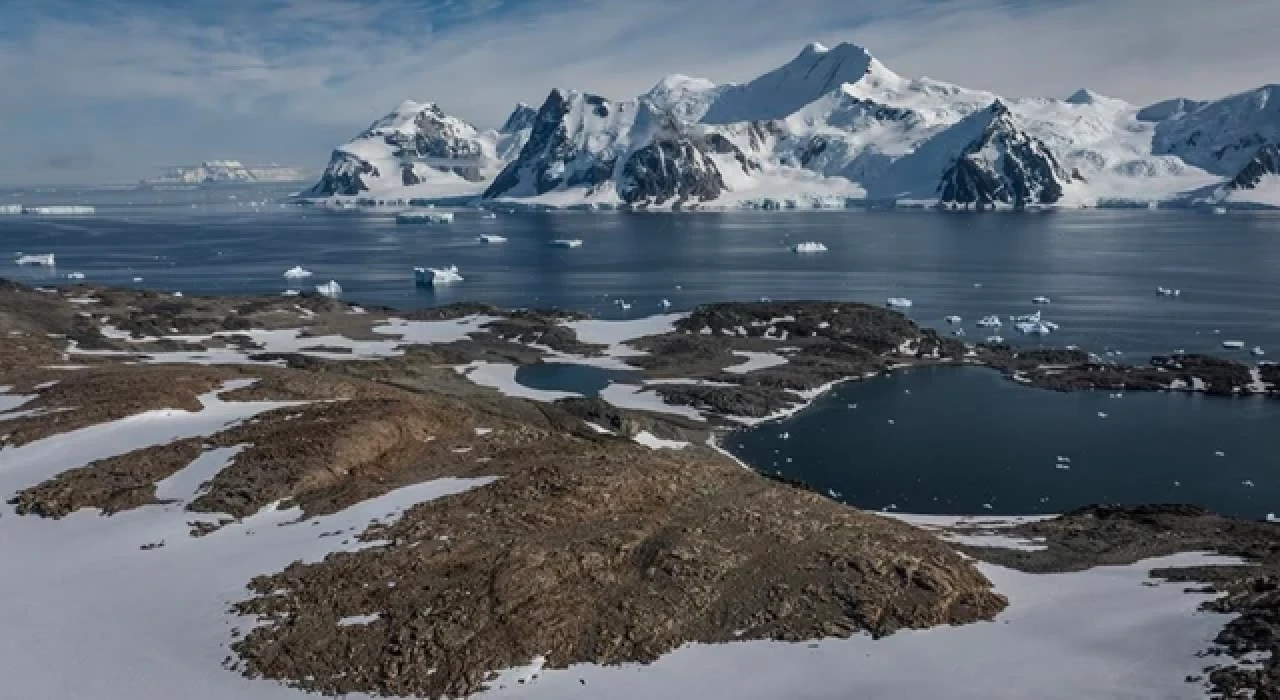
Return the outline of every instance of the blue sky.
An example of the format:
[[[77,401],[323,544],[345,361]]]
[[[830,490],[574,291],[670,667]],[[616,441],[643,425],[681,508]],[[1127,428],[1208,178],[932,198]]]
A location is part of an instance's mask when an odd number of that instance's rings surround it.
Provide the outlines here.
[[[1082,86],[1141,104],[1172,96],[1214,97],[1280,80],[1280,55],[1272,36],[1280,21],[1280,2],[1270,0],[712,0],[0,0],[0,154],[0,184],[129,181],[155,174],[159,167],[220,157],[322,168],[330,149],[406,98],[434,102],[480,126],[497,126],[518,100],[538,104],[552,86],[573,87],[624,99],[644,91],[668,73],[678,72],[722,82],[746,80],[790,59],[808,41],[860,43],[901,75],[931,77],[1009,95],[1064,96]]]

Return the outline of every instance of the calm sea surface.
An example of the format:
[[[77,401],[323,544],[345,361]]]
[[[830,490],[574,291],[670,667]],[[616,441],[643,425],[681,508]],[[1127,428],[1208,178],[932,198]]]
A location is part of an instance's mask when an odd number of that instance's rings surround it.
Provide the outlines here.
[[[944,213],[929,211],[699,213],[695,214],[498,213],[459,209],[452,225],[397,225],[392,213],[328,212],[286,205],[289,188],[216,187],[182,191],[0,191],[0,204],[94,204],[99,210],[88,217],[0,216],[0,252],[56,253],[57,269],[0,267],[0,275],[31,283],[60,283],[68,272],[83,272],[89,281],[190,293],[274,293],[288,288],[283,271],[297,264],[316,272],[311,284],[337,279],[347,300],[407,309],[465,300],[511,307],[563,307],[611,318],[649,316],[667,298],[678,311],[708,301],[819,298],[883,303],[890,295],[914,300],[910,316],[921,324],[951,330],[943,318],[959,314],[971,340],[989,334],[972,323],[982,316],[1042,312],[1062,329],[1044,341],[1136,361],[1178,349],[1251,359],[1246,352],[1222,350],[1222,340],[1240,340],[1280,355],[1280,215],[1261,213],[1206,214],[1177,211],[1106,211],[1045,214]],[[735,452],[760,468],[795,475],[861,506],[923,512],[1050,512],[1093,501],[1190,501],[1252,516],[1280,510],[1280,407],[1268,402],[1160,395],[1055,394],[1016,387],[984,370],[914,371],[875,381],[846,385],[782,425],[765,426],[726,441]],[[412,267],[457,265],[466,280],[441,291],[414,287]],[[522,373],[531,384],[553,389],[561,381],[554,368]],[[797,256],[787,246],[810,240],[826,243],[829,253]],[[581,391],[610,380],[571,373],[561,379]],[[570,250],[548,245],[558,238],[582,238],[584,246]],[[1003,335],[1017,344],[1038,344],[1038,339],[1020,337],[1006,324]],[[506,244],[481,245],[481,233],[506,236]],[[1183,290],[1179,298],[1157,296],[1157,286]],[[1053,299],[1047,307],[1030,303],[1040,294]],[[1072,460],[1070,469],[1057,469],[1059,455]]]

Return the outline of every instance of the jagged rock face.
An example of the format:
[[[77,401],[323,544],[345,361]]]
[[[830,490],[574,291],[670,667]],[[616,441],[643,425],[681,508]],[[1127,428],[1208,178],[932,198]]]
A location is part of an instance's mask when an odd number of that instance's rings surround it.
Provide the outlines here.
[[[716,198],[727,189],[722,176],[716,165],[697,140],[687,136],[664,136],[653,140],[650,144],[633,152],[625,162],[618,188],[619,196],[629,204],[650,203],[659,205],[676,198],[678,204],[691,200],[708,201]],[[717,140],[722,148],[728,142],[722,138]]]
[[[557,89],[552,91],[536,115],[527,140],[518,157],[504,168],[483,195],[487,198],[542,194],[559,188],[581,186],[596,187],[611,180],[617,159],[611,141],[619,136],[620,108],[603,97],[584,93],[565,93]]]
[[[1227,186],[1233,189],[1255,189],[1266,175],[1280,175],[1280,145],[1274,144],[1267,144],[1258,149],[1251,160],[1245,166],[1230,182]]]
[[[484,157],[484,147],[476,137],[477,132],[471,125],[446,115],[437,105],[429,104],[414,117],[412,131],[397,129],[383,134],[384,141],[393,149],[393,154],[407,164],[413,163],[417,166],[425,165],[442,171],[453,172],[470,181],[478,181],[482,179],[479,165]],[[412,172],[413,166],[408,166],[404,171],[404,184],[416,184],[420,179]],[[457,165],[451,165],[451,161],[457,161]],[[370,135],[378,135],[376,130]]]
[[[341,151],[335,151],[319,182],[308,191],[308,195],[325,197],[338,195],[353,196],[370,189],[363,177],[379,177],[382,175],[375,166],[351,154]]]
[[[518,132],[522,130],[531,128],[537,119],[538,111],[527,104],[521,102],[516,107],[504,123],[499,132],[505,134],[510,134]]]
[[[1152,144],[1153,152],[1158,155],[1176,155],[1187,163],[1227,177],[1232,177],[1247,165],[1256,150],[1265,144],[1280,142],[1280,85],[1270,85],[1202,105],[1177,118],[1167,119],[1157,124]]]
[[[951,167],[943,175],[938,188],[941,202],[983,207],[1009,203],[1019,208],[1029,204],[1053,204],[1063,196],[1065,183],[1073,177],[1065,171],[1051,151],[1042,141],[1026,133],[1015,124],[1007,107],[998,101],[989,108],[990,122],[980,137],[969,145]]]

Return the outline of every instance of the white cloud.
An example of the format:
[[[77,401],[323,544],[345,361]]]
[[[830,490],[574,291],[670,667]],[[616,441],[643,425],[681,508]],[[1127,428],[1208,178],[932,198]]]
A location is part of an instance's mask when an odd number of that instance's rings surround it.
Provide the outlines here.
[[[0,180],[37,180],[50,155],[34,145],[53,137],[88,143],[118,169],[107,177],[137,177],[156,164],[225,156],[322,164],[336,134],[355,131],[406,97],[433,101],[482,125],[497,125],[518,99],[538,104],[552,86],[571,86],[621,98],[638,94],[669,72],[680,72],[723,81],[748,79],[789,59],[809,40],[861,42],[898,73],[931,77],[1012,95],[1064,95],[1081,86],[1141,103],[1176,95],[1212,97],[1273,81],[1280,56],[1269,35],[1280,22],[1280,4],[1271,0],[1233,0],[1228,4],[1198,0],[973,0],[878,2],[871,0],[671,0],[449,1],[426,3],[392,0],[283,0],[159,7],[135,1],[93,6],[69,0],[44,0],[15,7],[16,22],[0,31],[0,74],[7,76],[0,94],[0,149],[20,155],[1,165]],[[65,168],[45,175],[62,179],[75,176]],[[201,126],[203,133],[187,133],[184,122]],[[144,143],[118,143],[121,132]]]

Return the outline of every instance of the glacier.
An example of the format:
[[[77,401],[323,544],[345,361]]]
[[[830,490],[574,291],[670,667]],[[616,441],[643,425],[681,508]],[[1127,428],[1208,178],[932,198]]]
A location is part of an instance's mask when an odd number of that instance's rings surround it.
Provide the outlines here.
[[[996,209],[1129,206],[1223,208],[1280,206],[1280,86],[1268,86],[1211,101],[1175,98],[1144,107],[1082,89],[1066,97],[1008,97],[926,78],[900,77],[862,47],[844,42],[831,48],[815,43],[804,47],[790,62],[742,84],[722,84],[684,74],[667,75],[641,96],[623,100],[556,86],[539,107],[519,103],[498,130],[482,130],[431,102],[406,101],[334,151],[323,176],[302,198],[322,206],[345,207],[374,202],[410,203],[445,200],[488,200],[495,206],[536,209],[773,209],[884,206]]]

